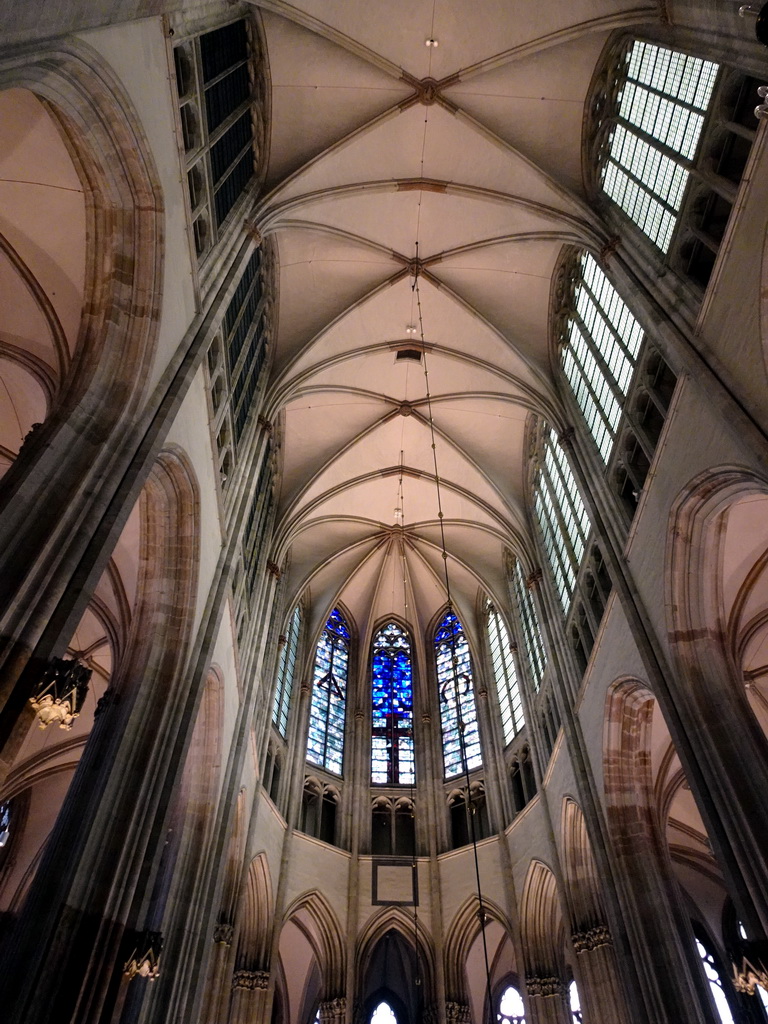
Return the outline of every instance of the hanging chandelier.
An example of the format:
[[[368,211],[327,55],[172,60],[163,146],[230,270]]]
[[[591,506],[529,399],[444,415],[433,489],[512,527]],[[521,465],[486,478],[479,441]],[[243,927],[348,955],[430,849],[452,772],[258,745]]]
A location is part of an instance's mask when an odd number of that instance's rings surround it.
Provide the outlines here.
[[[48,662],[29,700],[31,706],[40,722],[40,730],[57,723],[60,729],[71,730],[74,719],[79,716],[87,694],[92,671],[76,659],[66,659],[54,658]]]

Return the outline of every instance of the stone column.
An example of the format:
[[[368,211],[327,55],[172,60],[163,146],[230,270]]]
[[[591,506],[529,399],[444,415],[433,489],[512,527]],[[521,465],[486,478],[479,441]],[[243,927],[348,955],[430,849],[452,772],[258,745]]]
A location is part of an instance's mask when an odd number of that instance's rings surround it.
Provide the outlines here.
[[[580,998],[584,1024],[602,1024],[609,1021],[613,1024],[629,1024],[629,1018],[622,994],[612,940],[608,927],[602,923],[583,932],[577,932],[572,935],[573,946],[576,953],[577,984]]]
[[[268,971],[239,969],[234,972],[232,984],[232,1000],[229,1018],[229,1024],[268,1024],[266,1013],[267,1009],[267,997],[270,976]]]
[[[568,1009],[565,990],[561,979],[555,976],[533,975],[526,974],[526,986],[528,998],[528,1008],[532,1024],[571,1024],[571,1017]]]
[[[217,1024],[226,1020],[229,1000],[229,987],[226,983],[230,973],[230,961],[232,954],[232,944],[234,936],[234,927],[230,924],[220,924],[215,927],[213,938],[214,950],[210,961],[207,990],[204,997],[204,1006],[202,1016],[202,1024]]]

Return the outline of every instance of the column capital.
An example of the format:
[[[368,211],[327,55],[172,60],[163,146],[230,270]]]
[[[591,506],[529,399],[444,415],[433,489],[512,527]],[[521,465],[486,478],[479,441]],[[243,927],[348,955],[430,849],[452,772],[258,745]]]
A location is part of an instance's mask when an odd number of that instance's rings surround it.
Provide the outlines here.
[[[575,951],[578,954],[591,951],[602,946],[612,945],[612,937],[607,926],[603,924],[599,924],[585,931],[573,932],[572,939]]]
[[[319,1014],[320,1024],[343,1024],[346,1016],[346,997],[338,997],[333,999],[324,1001],[319,1004]]]
[[[530,591],[534,590],[541,582],[543,578],[543,573],[541,567],[535,567],[527,576],[525,579],[526,588]]]
[[[573,426],[567,426],[558,436],[558,442],[565,451],[572,451],[574,446],[575,431]]]
[[[467,1005],[452,1001],[448,1001],[445,1006],[446,1012],[446,1021],[450,1024],[471,1024],[471,1018],[469,1008]]]
[[[561,996],[564,994],[564,987],[561,979],[555,976],[532,975],[526,974],[526,985],[529,996],[533,997],[538,996],[544,997]]]
[[[220,923],[215,926],[213,934],[213,941],[216,943],[231,946],[234,935],[234,926],[229,923]]]

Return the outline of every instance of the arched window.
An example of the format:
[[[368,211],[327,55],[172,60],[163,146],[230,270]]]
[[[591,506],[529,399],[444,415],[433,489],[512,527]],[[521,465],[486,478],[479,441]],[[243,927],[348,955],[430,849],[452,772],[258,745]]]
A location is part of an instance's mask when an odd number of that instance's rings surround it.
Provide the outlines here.
[[[617,85],[618,102],[601,173],[603,190],[665,254],[668,250],[700,139],[704,119],[716,81],[718,65],[679,52],[636,40],[630,45],[623,58],[624,70]]]
[[[378,631],[373,642],[372,665],[372,728],[371,781],[375,784],[412,784],[415,780],[414,770],[412,665],[410,643],[406,631],[395,622],[390,622]]]
[[[343,761],[346,697],[350,637],[349,626],[339,609],[333,609],[319,640],[316,651],[307,752],[307,761],[341,776]]]
[[[525,725],[518,682],[508,634],[503,620],[490,601],[486,601],[486,622],[488,639],[501,714],[501,721],[505,744],[509,742]]]
[[[278,668],[272,718],[273,722],[282,736],[286,737],[289,710],[298,649],[298,645],[301,623],[301,609],[297,605],[291,618],[287,634],[281,650]]]
[[[0,802],[0,849],[6,846],[10,838],[11,830],[11,807],[10,802]]]
[[[381,1002],[374,1010],[370,1019],[370,1024],[397,1024],[397,1019],[391,1007],[385,1002]]]
[[[639,351],[644,337],[642,328],[591,255],[583,252],[571,280],[573,291],[573,305],[563,326],[560,355],[562,368],[603,461],[607,464],[615,443],[625,399],[632,381]]]
[[[522,627],[524,643],[533,684],[537,692],[540,688],[546,666],[546,654],[535,608],[531,594],[526,584],[519,560],[515,560],[513,575],[513,585]]]
[[[726,984],[732,988],[729,978],[724,979],[721,973],[719,959],[716,955],[702,929],[694,924],[694,932],[697,950],[700,958],[704,974],[708,983],[710,994],[714,1003],[721,1024],[735,1024],[734,1018],[725,988]]]
[[[470,771],[481,765],[482,761],[473,686],[473,675],[468,643],[461,623],[453,612],[448,612],[438,627],[435,636],[436,665],[441,717],[444,768],[446,777],[452,777],[464,771],[458,723],[458,711],[460,707],[464,730],[463,736],[467,767]]]
[[[575,980],[572,980],[569,986],[569,1003],[573,1024],[582,1024],[582,1013],[580,1003],[580,999],[577,986]]]
[[[498,1005],[497,1020],[500,1024],[525,1024],[526,1019],[523,1001],[519,991],[516,987],[509,985],[504,990],[501,995]]]

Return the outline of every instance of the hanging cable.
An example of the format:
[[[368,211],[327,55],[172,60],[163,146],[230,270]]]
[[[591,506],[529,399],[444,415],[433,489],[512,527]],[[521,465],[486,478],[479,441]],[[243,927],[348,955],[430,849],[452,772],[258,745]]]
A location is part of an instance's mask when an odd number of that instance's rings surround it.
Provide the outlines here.
[[[477,833],[475,819],[475,807],[471,799],[469,766],[466,747],[465,724],[462,710],[455,631],[452,627],[450,635],[451,666],[453,678],[443,688],[442,698],[448,703],[447,689],[452,682],[461,762],[466,782],[466,808],[469,818],[478,904],[478,918],[480,923],[486,978],[486,989],[490,1022],[494,1019],[492,999],[490,968],[485,930],[486,916],[481,886],[477,845]],[[438,464],[432,403],[419,283],[418,240],[416,246],[417,263],[412,290],[415,294],[417,306],[420,339],[425,381],[425,391],[434,473],[444,580],[449,615],[455,616],[451,591],[441,486]],[[469,679],[465,675],[465,696],[469,691]]]

